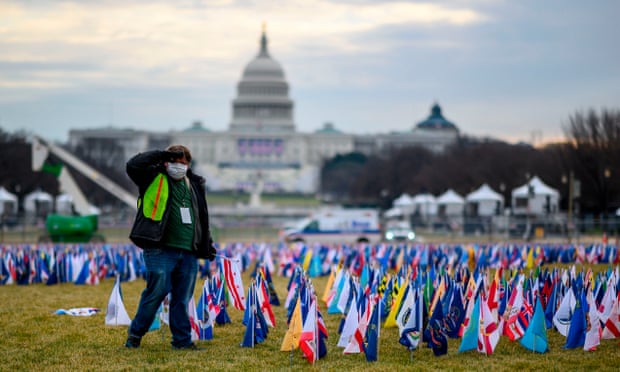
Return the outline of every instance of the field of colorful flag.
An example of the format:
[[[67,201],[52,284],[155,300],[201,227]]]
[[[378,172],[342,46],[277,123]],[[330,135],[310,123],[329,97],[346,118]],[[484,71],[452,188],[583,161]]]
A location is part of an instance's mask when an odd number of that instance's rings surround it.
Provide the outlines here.
[[[239,243],[222,246],[215,262],[201,261],[200,274],[203,281],[201,295],[188,306],[194,339],[207,341],[217,337],[218,327],[231,322],[230,311],[243,312],[243,330],[238,339],[240,347],[257,348],[268,338],[270,328],[283,327],[286,331],[279,350],[292,354],[298,352],[310,363],[316,363],[328,353],[363,354],[368,362],[381,360],[380,339],[385,337],[382,329],[393,328],[399,330],[393,342],[412,354],[423,346],[439,357],[449,352],[449,339],[458,340],[458,353],[477,352],[489,356],[495,352],[503,337],[531,352],[544,353],[550,350],[548,332],[557,332],[564,338],[563,349],[596,350],[602,340],[620,338],[619,269],[618,247],[611,245],[525,244],[449,245],[414,244],[410,245],[280,245]],[[107,278],[116,278],[106,313],[106,325],[127,325],[130,320],[123,304],[121,282],[135,280],[143,276],[144,268],[140,250],[131,245],[17,245],[2,247],[2,284],[69,283],[94,285]],[[271,275],[287,278],[286,293],[276,294]],[[151,329],[159,329],[161,323],[167,324],[165,300]],[[320,276],[328,279],[320,295],[314,286],[313,279]],[[338,328],[328,331],[324,317],[338,317]],[[287,314],[285,319],[276,319],[272,306],[282,306]],[[597,272],[584,268],[586,263],[607,267]],[[337,346],[328,351],[328,335],[336,338]],[[251,278],[245,286],[242,276]]]
[[[617,246],[609,244],[462,244],[422,244],[400,245],[383,244],[369,245],[323,245],[307,246],[302,244],[234,243],[221,247],[220,251],[223,256],[234,258],[243,273],[253,261],[259,260],[265,263],[270,273],[290,277],[296,266],[302,266],[310,277],[329,275],[333,265],[344,262],[353,273],[359,276],[364,265],[372,260],[384,270],[399,271],[401,267],[424,268],[431,266],[456,268],[473,263],[475,269],[529,269],[547,264],[620,264],[620,257]],[[49,285],[60,283],[95,285],[102,279],[119,277],[121,281],[132,281],[144,276],[144,263],[141,250],[132,244],[0,244],[0,285],[43,283]],[[208,262],[201,261],[200,272],[203,279],[212,269]]]

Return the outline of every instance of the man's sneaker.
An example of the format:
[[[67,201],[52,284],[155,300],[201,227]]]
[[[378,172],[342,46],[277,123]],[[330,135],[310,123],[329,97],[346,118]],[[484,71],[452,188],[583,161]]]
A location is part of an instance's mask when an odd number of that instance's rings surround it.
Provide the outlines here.
[[[205,348],[197,346],[194,342],[191,343],[185,346],[173,346],[173,349],[178,350],[191,350],[196,351],[205,350]]]
[[[130,348],[137,348],[140,346],[141,338],[142,337],[140,337],[129,335],[126,341],[125,346],[125,347]]]

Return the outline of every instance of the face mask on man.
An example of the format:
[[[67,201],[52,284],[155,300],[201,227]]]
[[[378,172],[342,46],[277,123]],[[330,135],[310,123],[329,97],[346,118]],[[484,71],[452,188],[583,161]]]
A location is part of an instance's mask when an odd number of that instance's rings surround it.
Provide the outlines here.
[[[188,167],[188,166],[182,163],[168,163],[167,170],[168,175],[174,179],[175,180],[179,180],[183,178],[186,174]]]

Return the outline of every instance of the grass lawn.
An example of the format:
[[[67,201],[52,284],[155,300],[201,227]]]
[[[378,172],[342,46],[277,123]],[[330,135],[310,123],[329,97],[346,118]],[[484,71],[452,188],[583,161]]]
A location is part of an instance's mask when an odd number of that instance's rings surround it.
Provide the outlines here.
[[[364,371],[370,369],[379,371],[426,370],[470,370],[481,371],[502,370],[537,371],[546,370],[617,371],[620,367],[620,347],[617,340],[603,340],[597,351],[586,352],[581,349],[563,350],[565,338],[553,329],[548,331],[550,351],[544,354],[535,354],[503,336],[493,355],[486,356],[475,351],[457,353],[461,340],[450,339],[448,355],[437,357],[422,343],[418,349],[411,353],[398,343],[398,328],[381,329],[378,362],[367,363],[363,354],[343,355],[342,349],[337,347],[339,316],[326,314],[325,305],[321,304],[329,333],[327,356],[312,366],[303,358],[301,352],[281,352],[280,348],[286,329],[284,307],[274,307],[277,325],[270,330],[267,340],[252,349],[240,347],[245,328],[241,323],[243,313],[229,306],[232,324],[215,327],[213,340],[197,342],[207,350],[199,351],[173,351],[170,345],[170,331],[166,328],[145,335],[140,349],[130,350],[123,347],[127,326],[105,326],[105,310],[114,283],[113,279],[107,279],[95,286],[77,286],[73,284],[17,286],[13,285],[0,287],[0,370],[217,370],[270,371],[287,370]],[[122,283],[124,302],[130,317],[134,316],[144,281],[140,280]],[[58,308],[99,307],[103,312],[90,317],[77,317],[53,314]],[[280,301],[284,302],[287,279],[273,275],[273,279]],[[322,296],[327,277],[313,279],[318,297]],[[203,280],[196,281],[195,301],[199,298]],[[249,280],[247,272],[243,278],[247,290]]]

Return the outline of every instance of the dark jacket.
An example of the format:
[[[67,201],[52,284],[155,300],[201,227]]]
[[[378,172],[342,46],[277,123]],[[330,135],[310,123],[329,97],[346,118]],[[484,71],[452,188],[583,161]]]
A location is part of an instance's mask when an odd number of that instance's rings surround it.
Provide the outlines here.
[[[167,199],[163,216],[154,220],[143,212],[145,192],[160,173],[168,179],[166,185],[172,181],[167,174],[164,164],[168,152],[155,150],[137,154],[127,162],[126,169],[127,174],[139,188],[138,211],[129,237],[136,245],[144,249],[162,246],[167,219],[170,213],[168,207],[169,199]],[[209,227],[209,217],[206,199],[205,182],[204,178],[195,174],[188,168],[187,175],[192,191],[192,203],[194,215],[198,217],[194,224],[195,228],[192,249],[198,258],[213,258],[215,251]]]

